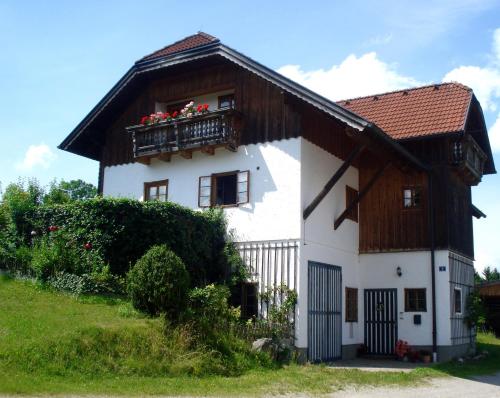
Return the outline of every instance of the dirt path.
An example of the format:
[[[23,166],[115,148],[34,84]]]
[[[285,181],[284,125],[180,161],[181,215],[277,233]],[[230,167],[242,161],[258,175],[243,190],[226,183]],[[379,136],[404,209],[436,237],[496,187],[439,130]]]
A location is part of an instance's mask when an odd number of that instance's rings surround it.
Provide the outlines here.
[[[371,388],[349,389],[329,395],[332,398],[399,398],[403,397],[416,398],[427,398],[431,397],[442,398],[467,398],[471,397],[482,398],[493,398],[500,397],[500,373],[495,375],[476,377],[472,380],[463,379],[454,377],[433,379],[429,380],[427,384],[416,387],[398,388]]]

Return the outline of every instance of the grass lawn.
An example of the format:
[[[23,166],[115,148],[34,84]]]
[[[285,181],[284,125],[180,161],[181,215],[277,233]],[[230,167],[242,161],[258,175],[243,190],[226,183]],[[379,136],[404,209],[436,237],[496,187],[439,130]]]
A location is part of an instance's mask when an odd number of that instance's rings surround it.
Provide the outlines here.
[[[0,275],[0,394],[62,394],[161,395],[266,395],[298,392],[307,393],[328,393],[344,387],[349,384],[364,385],[409,385],[429,377],[450,374],[465,377],[473,374],[494,372],[500,370],[500,341],[488,335],[480,335],[480,349],[487,349],[491,353],[487,359],[464,365],[448,364],[439,365],[434,368],[418,369],[409,373],[365,372],[354,370],[331,369],[325,366],[287,366],[277,369],[263,369],[249,371],[238,377],[209,376],[199,377],[182,375],[174,376],[162,376],[159,368],[154,376],[150,376],[150,369],[156,366],[155,355],[162,355],[154,349],[155,340],[161,335],[161,321],[143,318],[134,312],[125,301],[94,298],[79,299],[41,289],[32,283],[8,279]],[[114,370],[113,366],[118,360],[121,365]],[[54,364],[53,358],[59,359]]]

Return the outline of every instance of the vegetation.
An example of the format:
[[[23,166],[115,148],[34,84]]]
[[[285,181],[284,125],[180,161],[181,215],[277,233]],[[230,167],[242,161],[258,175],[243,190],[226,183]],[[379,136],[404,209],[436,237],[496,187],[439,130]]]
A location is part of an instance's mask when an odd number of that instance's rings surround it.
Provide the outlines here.
[[[290,365],[277,368],[263,358],[248,356],[251,368],[243,373],[236,372],[237,377],[225,377],[219,371],[221,354],[208,349],[188,348],[192,342],[184,329],[170,327],[166,336],[162,320],[146,318],[133,310],[128,302],[120,299],[105,299],[93,296],[80,298],[46,290],[36,284],[0,277],[0,394],[99,394],[144,396],[150,394],[178,395],[229,396],[267,395],[293,393],[323,394],[344,388],[348,385],[412,385],[430,376],[444,376],[448,374],[465,377],[480,373],[492,373],[500,370],[500,341],[489,335],[479,335],[479,350],[487,350],[490,354],[486,359],[459,364],[453,363],[440,365],[434,368],[418,369],[409,373],[373,372],[337,369],[321,366],[304,366]]]
[[[151,248],[141,257],[130,271],[127,278],[127,288],[134,307],[148,314],[153,315],[165,314],[170,320],[177,319],[179,315],[186,310],[187,296],[190,283],[189,275],[184,264],[180,258],[165,245],[158,245]]]
[[[497,268],[491,268],[490,266],[486,266],[483,270],[481,274],[479,274],[476,270],[475,273],[475,280],[476,284],[487,282],[499,281],[500,279],[500,273]]]

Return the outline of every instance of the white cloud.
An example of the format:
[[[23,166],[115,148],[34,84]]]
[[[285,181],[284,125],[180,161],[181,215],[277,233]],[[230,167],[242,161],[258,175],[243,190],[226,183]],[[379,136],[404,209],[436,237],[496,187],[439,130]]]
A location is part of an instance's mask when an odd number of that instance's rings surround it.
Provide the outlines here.
[[[496,69],[492,67],[464,66],[460,66],[447,73],[442,80],[446,82],[454,81],[462,83],[472,88],[482,107],[486,111],[495,111],[497,108],[496,100],[500,99],[500,69]]]
[[[365,45],[372,46],[377,46],[389,44],[392,40],[393,39],[393,35],[392,33],[388,33],[384,35],[378,35],[371,38],[365,43]]]
[[[500,28],[497,28],[493,33],[492,47],[490,57],[491,61],[485,66],[460,66],[450,71],[444,76],[443,81],[456,81],[464,84],[472,88],[481,105],[483,110],[493,112],[498,110],[500,103]],[[500,113],[499,113],[494,124],[490,127],[489,132],[491,146],[494,151],[500,151]]]
[[[493,125],[489,128],[488,134],[490,139],[490,143],[493,151],[500,151],[500,113],[499,113],[496,120]]]
[[[394,66],[386,63],[380,60],[375,52],[370,52],[358,57],[352,53],[338,65],[333,65],[329,70],[321,69],[309,71],[303,71],[299,65],[286,65],[278,69],[278,72],[291,79],[332,100],[337,100],[373,94],[415,86],[420,84],[416,79],[399,74]]]
[[[56,155],[52,151],[48,145],[42,143],[38,145],[30,145],[25,154],[24,159],[20,162],[16,164],[16,169],[23,171],[30,171],[37,167],[41,167],[47,169],[55,159]]]

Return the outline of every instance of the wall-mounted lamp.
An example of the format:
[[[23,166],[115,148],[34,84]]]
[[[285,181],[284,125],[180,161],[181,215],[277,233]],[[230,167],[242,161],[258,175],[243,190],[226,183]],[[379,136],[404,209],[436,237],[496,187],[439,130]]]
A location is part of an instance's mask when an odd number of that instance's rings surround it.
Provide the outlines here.
[[[402,276],[402,270],[400,266],[397,266],[396,272],[399,278],[400,277]]]

